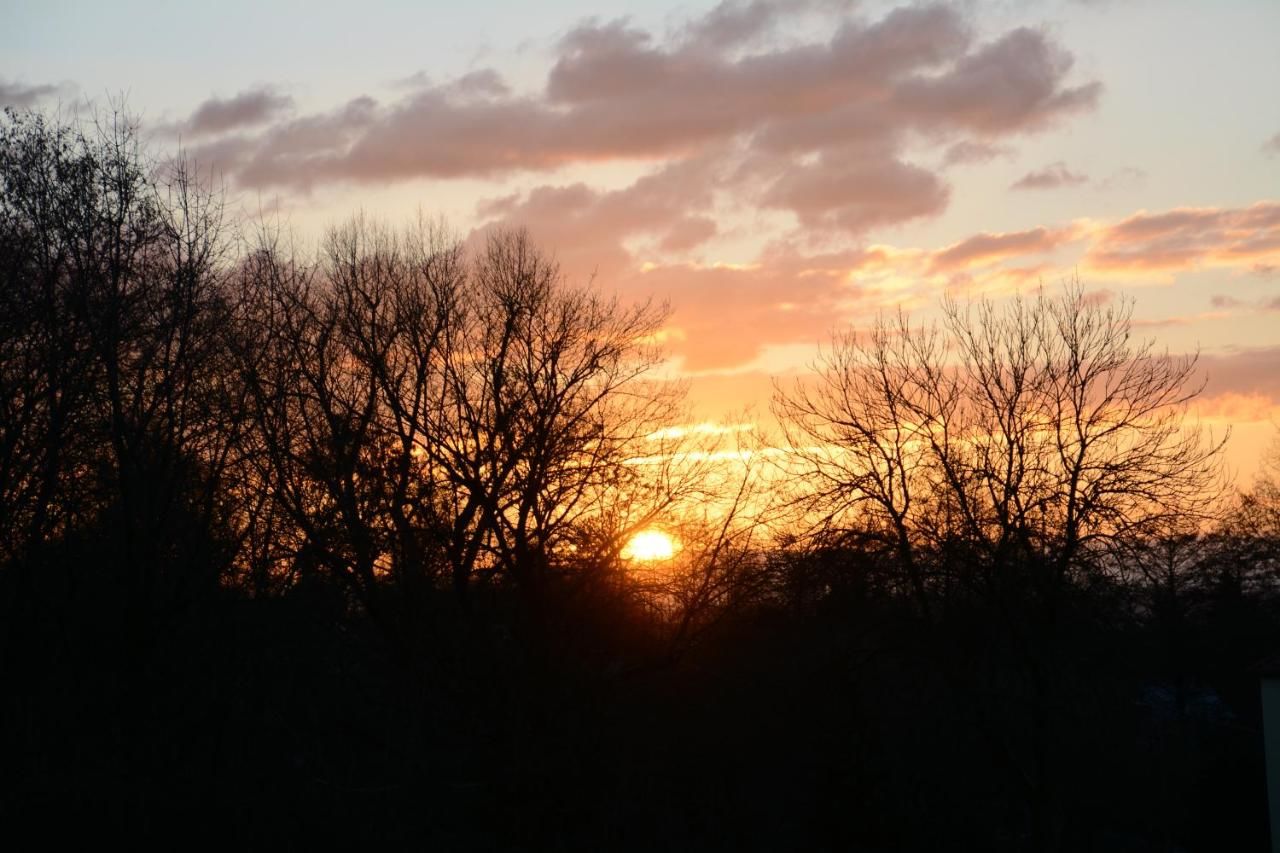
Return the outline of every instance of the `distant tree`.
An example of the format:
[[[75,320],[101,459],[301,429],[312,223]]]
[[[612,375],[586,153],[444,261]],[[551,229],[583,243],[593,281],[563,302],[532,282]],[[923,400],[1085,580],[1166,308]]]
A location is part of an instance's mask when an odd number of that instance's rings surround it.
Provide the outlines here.
[[[915,328],[904,314],[881,320],[867,335],[841,334],[820,357],[811,381],[776,392],[775,409],[788,435],[793,470],[801,482],[798,499],[825,540],[847,538],[878,550],[895,564],[901,588],[934,631],[933,649],[951,672],[1004,659],[1025,685],[1026,718],[999,723],[997,740],[1026,789],[1037,843],[1048,848],[1056,836],[1054,757],[1062,697],[1060,684],[1070,671],[1067,638],[1073,606],[1083,592],[1110,584],[1115,550],[1139,537],[1153,537],[1205,517],[1218,482],[1218,443],[1207,442],[1186,420],[1187,405],[1202,387],[1193,381],[1195,357],[1173,357],[1131,339],[1131,303],[1107,304],[1091,300],[1077,283],[1055,296],[1014,297],[1003,309],[985,301],[969,307],[947,300],[940,325]],[[977,676],[960,674],[957,685]]]
[[[225,337],[219,334],[229,316],[223,261],[227,252],[220,199],[183,160],[156,162],[141,148],[136,124],[118,111],[90,121],[7,111],[0,127],[0,455],[0,554],[21,589],[29,584],[37,550],[73,530],[99,524],[110,531],[112,548],[101,556],[126,573],[115,586],[132,591],[140,606],[182,599],[201,560],[174,557],[210,542],[185,541],[194,530],[222,528],[227,518],[222,486],[237,432],[236,391]],[[205,553],[213,561],[200,583],[216,582],[221,557]]]
[[[1248,593],[1275,596],[1280,590],[1280,439],[1278,437],[1262,459],[1260,468],[1250,489],[1239,494],[1235,504],[1227,512],[1220,531],[1225,542],[1230,544],[1219,560],[1220,571],[1229,574],[1223,580]]]
[[[792,456],[813,483],[802,499],[823,528],[853,527],[875,529],[899,560],[906,587],[926,614],[951,583],[982,593],[1026,592],[1051,611],[1064,585],[1103,568],[1096,556],[1126,537],[1159,532],[1205,514],[1214,498],[1220,443],[1208,443],[1186,420],[1186,407],[1202,387],[1193,382],[1194,357],[1171,357],[1130,339],[1131,303],[1104,306],[1073,285],[1058,296],[1016,297],[1004,311],[987,302],[968,308],[947,301],[941,326],[915,328],[903,314],[879,322],[867,336],[843,335],[820,358],[813,381],[776,394],[775,406],[789,438]]]
[[[1193,593],[1198,604],[1198,626],[1201,632],[1193,649],[1202,659],[1202,670],[1214,673],[1215,686],[1244,708],[1252,708],[1256,698],[1256,672],[1251,669],[1261,660],[1274,655],[1280,647],[1280,514],[1280,442],[1262,456],[1260,468],[1249,487],[1228,498],[1221,518],[1210,533],[1202,538],[1203,563]]]

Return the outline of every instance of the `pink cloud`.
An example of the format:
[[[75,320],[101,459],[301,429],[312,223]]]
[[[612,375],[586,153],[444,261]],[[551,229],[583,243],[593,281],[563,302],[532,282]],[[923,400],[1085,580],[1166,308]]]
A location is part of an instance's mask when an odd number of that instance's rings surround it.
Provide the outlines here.
[[[788,209],[796,213],[801,223],[809,227],[861,233],[875,226],[892,224],[939,214],[946,208],[950,190],[936,175],[922,168],[893,159],[870,160],[847,166],[825,157],[815,165],[792,167],[770,187],[763,198],[765,205]]]
[[[718,227],[714,219],[704,216],[686,216],[676,221],[667,231],[660,243],[660,248],[666,251],[675,252],[687,251],[703,243],[717,234]]]
[[[784,17],[798,13],[842,11],[852,6],[851,0],[752,0],[748,2],[736,2],[732,0],[724,0],[702,17],[691,22],[685,29],[685,36],[689,41],[711,47],[726,49],[748,44],[771,32]]]
[[[1073,63],[1072,57],[1037,30],[1018,28],[979,50],[964,57],[946,74],[914,79],[904,86],[898,97],[900,108],[946,125],[957,125],[988,134],[1013,132],[1043,126],[1064,115],[1094,108],[1101,92],[1101,83],[1093,82],[1075,87],[1063,87],[1063,82]]]
[[[638,179],[629,186],[615,190],[597,190],[583,183],[557,186],[544,184],[526,192],[481,201],[476,210],[488,226],[527,227],[538,240],[567,255],[576,274],[593,271],[620,272],[631,260],[622,243],[635,236],[653,236],[666,251],[689,251],[716,234],[716,223],[706,215],[712,201],[712,190],[719,179],[716,166],[710,157],[675,161]]]
[[[1254,300],[1243,300],[1229,295],[1217,294],[1212,296],[1210,302],[1213,307],[1224,309],[1241,309],[1266,312],[1280,312],[1280,296],[1276,296]]]
[[[1144,170],[1134,167],[1124,167],[1114,172],[1107,177],[1096,182],[1096,186],[1100,189],[1109,191],[1134,188],[1143,185],[1147,179],[1147,174]]]
[[[494,176],[601,160],[668,160],[736,147],[747,154],[811,152],[823,160],[832,182],[850,193],[847,201],[816,200],[814,187],[779,185],[771,198],[795,198],[797,214],[852,228],[938,212],[946,201],[939,179],[905,160],[903,147],[908,137],[926,135],[946,144],[992,145],[992,137],[1035,130],[1096,103],[1098,84],[1067,85],[1072,58],[1039,30],[1017,29],[986,44],[974,44],[974,26],[951,4],[905,6],[870,22],[847,16],[838,2],[760,2],[720,5],[672,37],[663,40],[624,21],[580,24],[561,40],[541,92],[515,92],[490,68],[436,86],[416,79],[412,89],[387,105],[361,98],[335,110],[275,122],[259,133],[219,141],[204,148],[245,185],[307,187],[330,181],[384,182],[419,177]],[[894,172],[888,178],[915,195],[898,213],[865,211],[854,180],[886,166]],[[205,126],[231,129],[282,104],[231,101],[206,104]],[[833,34],[828,40],[797,43],[769,36],[779,23],[800,14],[825,15]],[[760,44],[744,54],[743,44]]]
[[[1200,266],[1229,266],[1246,267],[1280,261],[1280,203],[1267,201],[1244,208],[1180,208],[1157,214],[1141,212],[1097,231],[1085,259],[1088,266],[1099,271],[1173,271]]]
[[[1197,367],[1206,382],[1205,397],[1213,397],[1221,395],[1262,396],[1280,405],[1280,346],[1244,349],[1229,353],[1200,356]]]

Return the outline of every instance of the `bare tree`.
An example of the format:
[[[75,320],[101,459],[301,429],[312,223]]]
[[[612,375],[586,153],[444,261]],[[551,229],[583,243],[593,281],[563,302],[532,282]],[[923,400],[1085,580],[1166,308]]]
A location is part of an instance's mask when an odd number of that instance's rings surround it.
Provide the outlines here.
[[[797,501],[808,513],[814,533],[876,549],[895,567],[902,588],[932,631],[931,644],[952,683],[961,688],[980,676],[971,668],[1004,659],[1025,685],[1026,716],[996,725],[989,734],[1027,790],[1037,844],[1052,847],[1058,825],[1053,758],[1066,661],[1064,612],[1076,595],[1105,579],[1117,546],[1204,518],[1217,485],[1219,448],[1186,422],[1186,408],[1202,387],[1193,381],[1195,357],[1173,357],[1130,339],[1131,303],[1100,304],[1075,283],[1056,296],[1015,297],[1004,309],[985,301],[969,307],[946,301],[940,325],[914,328],[904,314],[879,321],[868,335],[840,335],[818,361],[812,380],[775,395],[775,410],[789,437],[790,465],[803,482]],[[976,656],[965,655],[965,635],[981,649]],[[996,719],[1013,711],[1001,706],[990,711]],[[981,692],[969,695],[978,706],[985,701]],[[986,615],[974,622],[974,607]]]
[[[31,550],[88,523],[109,526],[121,551],[115,564],[129,575],[118,580],[136,591],[136,600],[182,597],[196,566],[171,557],[191,532],[222,524],[221,482],[237,417],[225,382],[229,366],[224,337],[215,333],[228,317],[222,265],[227,250],[220,199],[183,160],[157,164],[141,149],[136,124],[119,110],[90,122],[9,112],[0,128],[0,242],[5,308],[0,326],[0,533],[6,558],[23,586]]]
[[[645,471],[627,463],[643,451],[643,440],[674,416],[676,400],[670,387],[646,380],[662,358],[650,341],[665,318],[665,309],[646,303],[626,306],[586,288],[567,285],[554,262],[534,246],[524,231],[490,234],[470,266],[468,281],[448,336],[443,392],[428,431],[432,438],[428,450],[457,492],[451,559],[456,586],[464,590],[476,569],[503,574],[536,595],[554,571],[582,562],[583,528],[595,525],[618,503],[639,503]],[[647,494],[659,503],[666,499],[660,489]]]
[[[1002,584],[1028,582],[1049,598],[1063,582],[1098,568],[1094,554],[1129,535],[1155,532],[1207,512],[1218,474],[1218,444],[1186,424],[1186,407],[1202,387],[1192,382],[1195,358],[1156,353],[1152,343],[1130,343],[1130,303],[1103,305],[1089,299],[1078,285],[1055,297],[1017,298],[1003,311],[986,302],[968,308],[948,301],[941,326],[915,328],[904,314],[879,322],[868,336],[842,335],[820,358],[813,381],[775,395],[775,409],[787,431],[792,459],[813,482],[803,500],[822,529],[839,529],[851,523],[880,533],[899,561],[906,583],[924,612],[948,582],[994,592]]]
[[[401,640],[418,617],[440,566],[445,508],[423,431],[428,400],[439,391],[443,340],[460,275],[458,248],[438,230],[422,225],[398,234],[359,219],[329,232],[318,261],[301,258],[268,231],[240,268],[244,299],[240,312],[240,371],[251,394],[256,450],[251,456],[254,475],[245,492],[261,494],[278,514],[254,520],[280,526],[255,538],[278,542],[274,552],[260,555],[295,572],[320,571],[341,579],[363,608]]]
[[[274,558],[290,570],[322,569],[345,580],[364,608],[378,617],[425,596],[447,577],[462,602],[478,578],[509,582],[536,600],[552,576],[581,575],[616,560],[617,542],[674,499],[671,473],[630,464],[676,409],[673,387],[646,379],[661,357],[649,341],[665,315],[650,305],[627,306],[564,282],[553,262],[521,233],[492,234],[473,258],[438,228],[422,225],[400,235],[358,219],[329,233],[318,261],[308,263],[269,234],[243,264],[242,371],[254,399],[256,487],[288,520]],[[403,612],[391,620],[403,625],[416,619]]]

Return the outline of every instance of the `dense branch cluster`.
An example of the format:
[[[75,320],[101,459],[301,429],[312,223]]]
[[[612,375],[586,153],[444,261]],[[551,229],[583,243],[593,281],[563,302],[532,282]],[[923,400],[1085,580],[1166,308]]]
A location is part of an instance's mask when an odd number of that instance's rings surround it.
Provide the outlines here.
[[[827,538],[853,530],[873,532],[896,556],[921,605],[927,606],[927,591],[953,582],[989,593],[1008,583],[1030,583],[1043,594],[1100,569],[1105,553],[1118,542],[1160,535],[1205,515],[1221,486],[1216,460],[1221,444],[1208,443],[1186,420],[1187,405],[1201,390],[1194,380],[1195,357],[1173,357],[1129,340],[1131,303],[1099,305],[1077,285],[1054,297],[1042,292],[1030,300],[1016,298],[1006,310],[987,303],[966,307],[948,301],[940,326],[916,328],[904,314],[880,321],[868,334],[840,336],[818,361],[814,380],[778,394],[776,409],[789,434],[793,462],[806,485],[796,499]]]
[[[438,226],[422,223],[401,233],[358,219],[327,233],[316,258],[303,255],[267,227],[247,241],[227,232],[218,201],[183,166],[148,162],[138,148],[136,129],[118,118],[88,130],[31,116],[9,116],[3,138],[4,337],[3,518],[6,562],[25,567],[41,545],[118,512],[128,542],[166,548],[164,523],[176,513],[192,515],[234,549],[230,574],[260,595],[293,582],[298,572],[319,569],[345,579],[363,606],[376,611],[379,585],[390,583],[409,596],[444,579],[463,596],[478,575],[499,576],[534,591],[557,569],[617,551],[629,533],[676,498],[677,483],[627,461],[653,449],[649,436],[674,418],[679,398],[649,377],[662,355],[650,344],[666,309],[646,303],[629,306],[565,283],[553,261],[520,232],[495,233],[470,252]]]

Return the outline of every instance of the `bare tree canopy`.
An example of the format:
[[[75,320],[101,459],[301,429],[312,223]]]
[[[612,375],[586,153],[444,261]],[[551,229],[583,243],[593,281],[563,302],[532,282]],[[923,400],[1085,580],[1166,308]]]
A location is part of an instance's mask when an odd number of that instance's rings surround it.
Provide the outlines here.
[[[1131,339],[1131,303],[1104,304],[1091,300],[1077,283],[1058,293],[1015,298],[1003,309],[987,301],[967,306],[948,300],[940,325],[915,328],[904,313],[881,319],[869,333],[839,335],[817,361],[814,379],[777,392],[775,405],[804,483],[802,499],[818,529],[828,533],[855,528],[872,532],[896,552],[906,577],[923,606],[928,587],[947,575],[966,584],[991,584],[1010,571],[1037,572],[1048,585],[1060,584],[1072,573],[1092,570],[1103,546],[1124,537],[1153,534],[1205,511],[1218,481],[1218,443],[1209,442],[1186,421],[1187,405],[1203,387],[1194,380],[1195,357],[1172,357]]]

